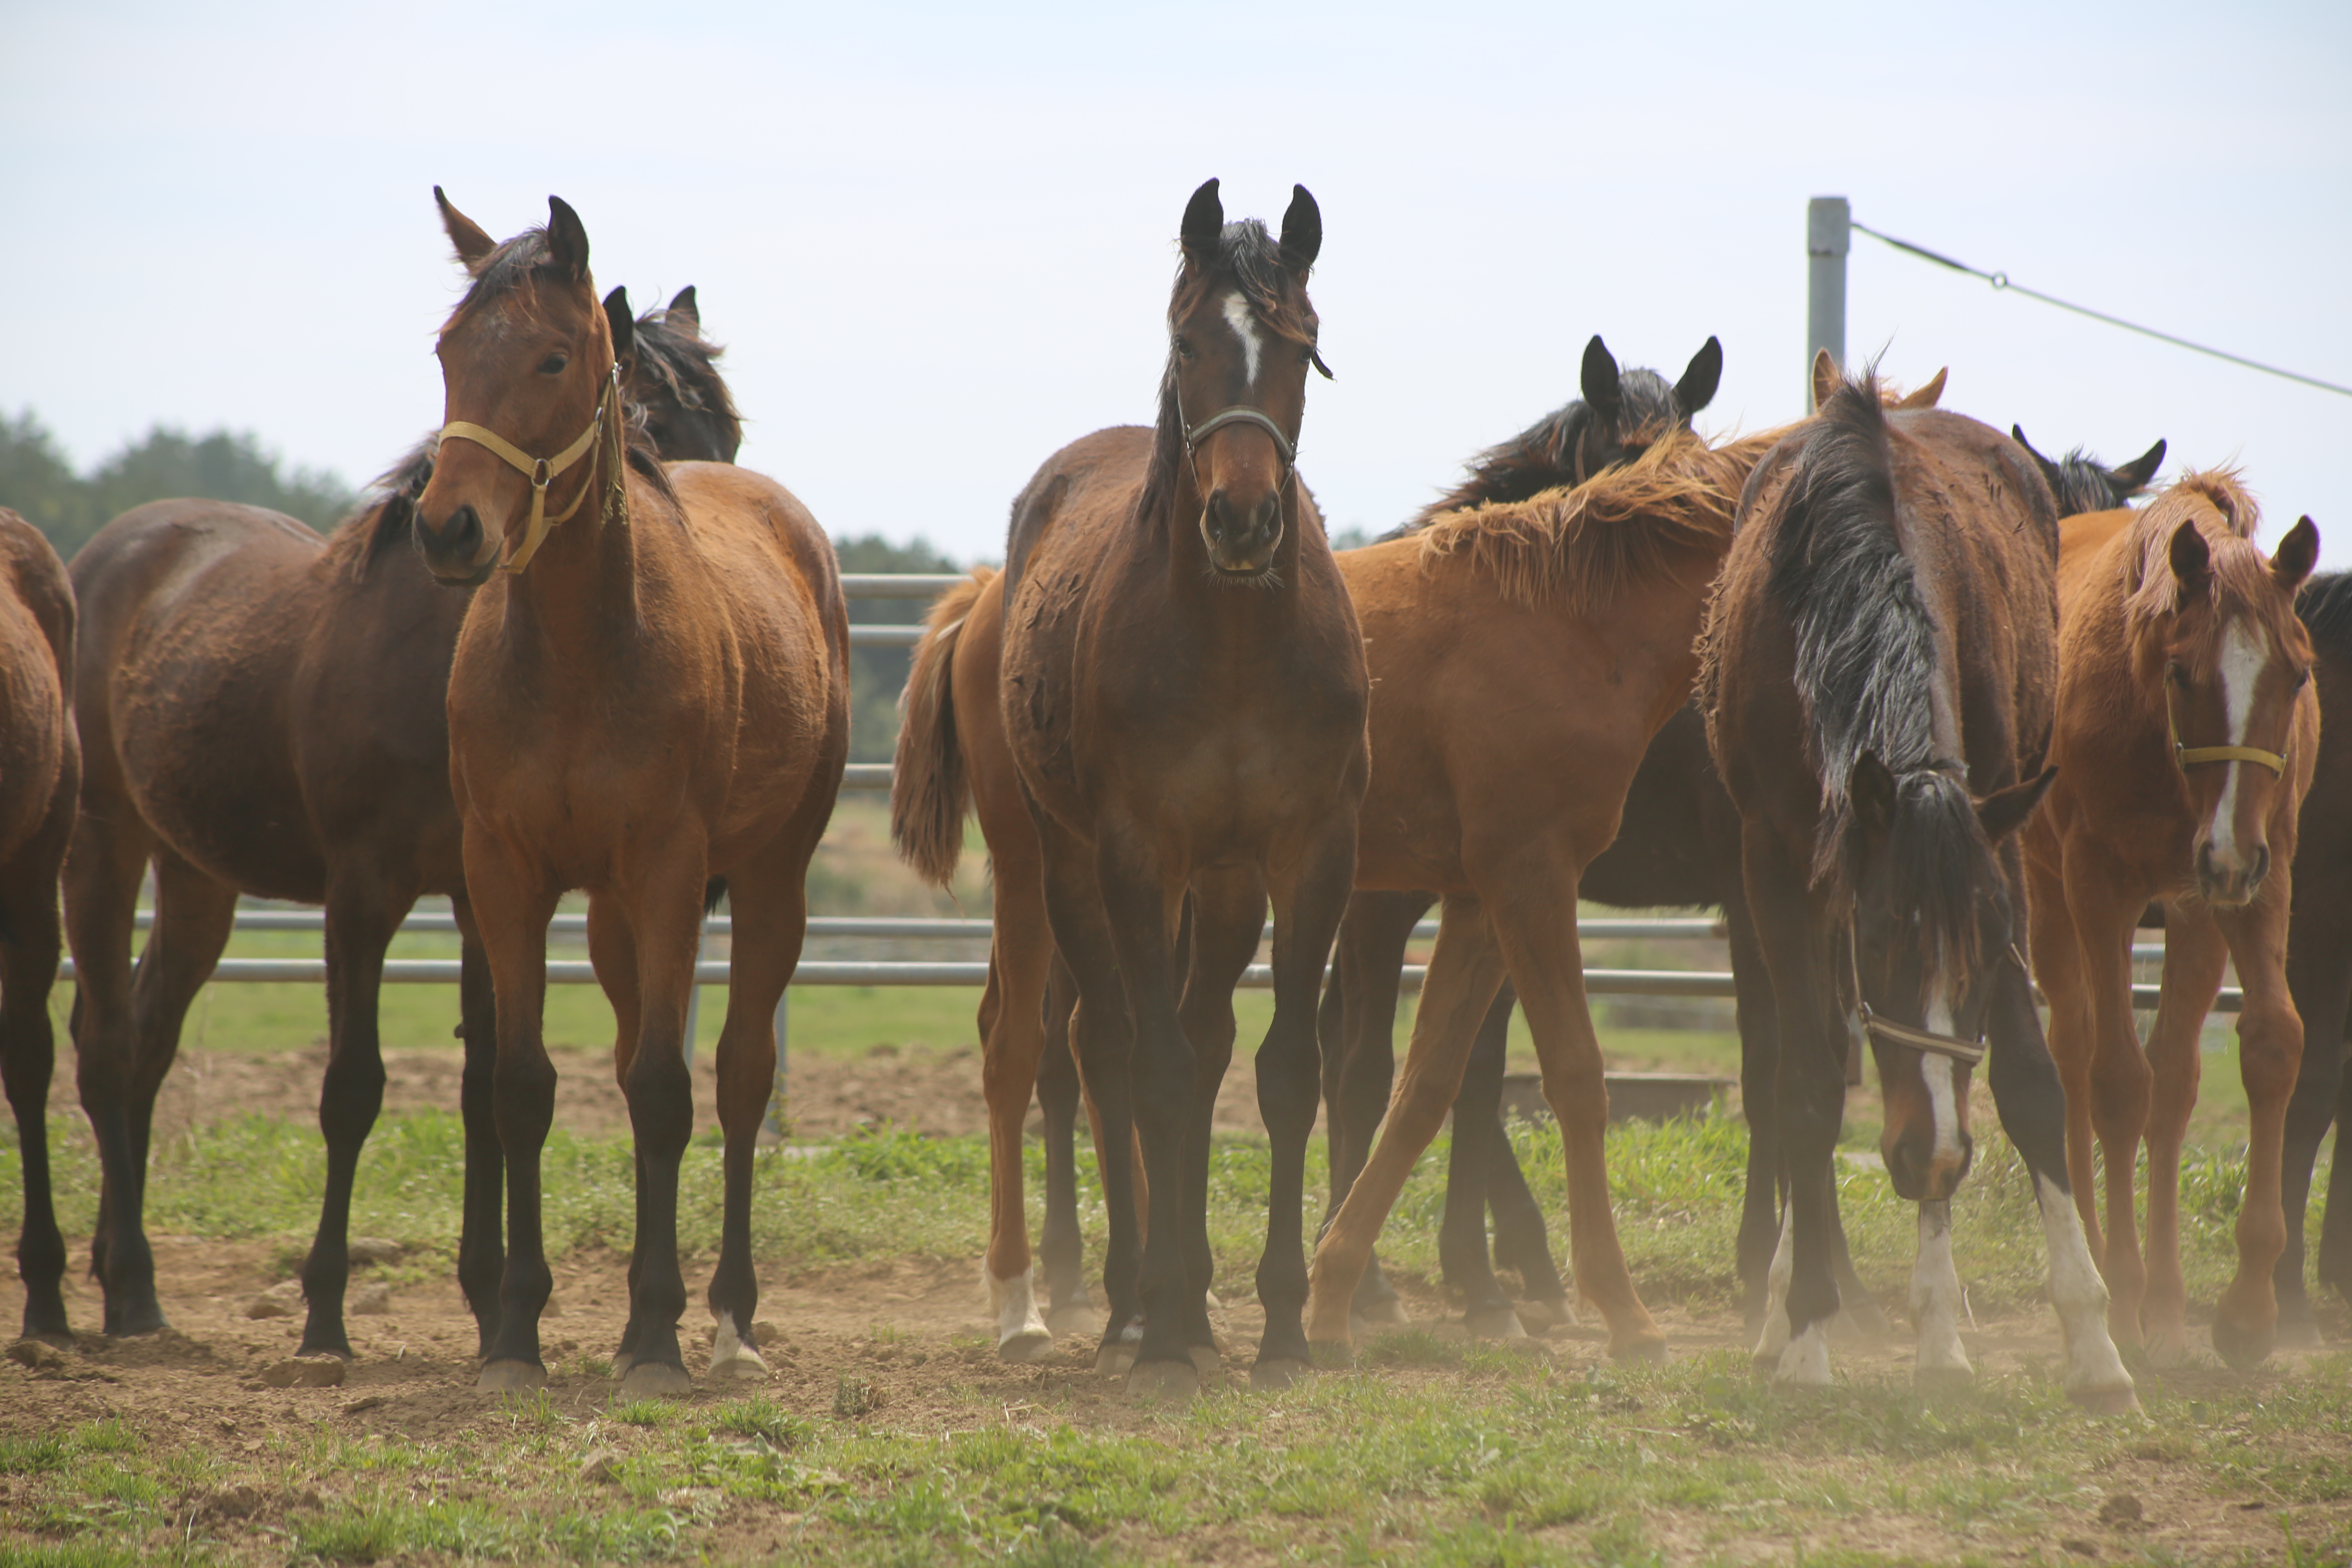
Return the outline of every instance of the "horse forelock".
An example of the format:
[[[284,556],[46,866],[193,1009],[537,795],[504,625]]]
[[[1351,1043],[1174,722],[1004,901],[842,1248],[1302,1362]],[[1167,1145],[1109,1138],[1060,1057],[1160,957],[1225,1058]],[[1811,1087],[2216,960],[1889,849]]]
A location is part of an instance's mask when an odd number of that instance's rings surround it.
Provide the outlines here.
[[[1965,992],[1979,972],[1985,956],[1978,916],[1980,897],[2000,887],[1999,866],[1986,840],[1958,763],[1948,762],[1898,775],[1895,814],[1883,847],[1885,888],[1891,913],[1916,912],[1926,992],[1920,1002]],[[1851,866],[1854,848],[1849,844],[1843,859]]]
[[[1899,776],[1930,766],[1936,759],[1935,692],[1939,677],[1936,621],[1896,531],[1893,461],[1880,392],[1873,375],[1846,383],[1823,405],[1779,489],[1767,501],[1768,592],[1791,621],[1795,647],[1794,678],[1822,800],[1812,868],[1812,879],[1846,881],[1845,851],[1852,810],[1847,786],[1855,763],[1867,751]]]
[[[2188,473],[2136,514],[2126,544],[2129,573],[2125,586],[2125,619],[2143,679],[2153,678],[2168,647],[2176,646],[2200,669],[2218,660],[2226,626],[2242,616],[2252,616],[2281,647],[2294,647],[2302,634],[2290,600],[2271,574],[2269,559],[2252,538],[2260,522],[2260,507],[2235,470],[2224,468]],[[2183,604],[2168,556],[2172,537],[2184,521],[2195,525],[2208,546],[2209,563],[2202,597]]]
[[[1464,555],[1509,598],[1585,615],[1606,606],[1622,594],[1662,574],[1675,561],[1702,549],[1719,554],[1728,544],[1738,498],[1748,471],[1778,437],[1778,431],[1712,447],[1692,432],[1672,427],[1637,458],[1577,485],[1555,487],[1524,500],[1490,502],[1444,512],[1417,530],[1424,570],[1446,556]]]

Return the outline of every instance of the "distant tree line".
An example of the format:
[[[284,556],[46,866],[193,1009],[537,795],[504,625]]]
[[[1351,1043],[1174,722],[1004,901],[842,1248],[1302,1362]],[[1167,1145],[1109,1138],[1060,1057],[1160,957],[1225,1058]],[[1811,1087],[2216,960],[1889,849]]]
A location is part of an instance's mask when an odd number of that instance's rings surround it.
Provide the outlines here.
[[[166,498],[200,497],[257,505],[287,513],[323,531],[331,528],[353,505],[355,493],[333,474],[302,468],[287,474],[252,435],[218,431],[199,437],[160,425],[83,476],[75,471],[48,431],[30,410],[13,417],[0,413],[0,505],[17,510],[44,532],[62,555],[69,559],[106,521],[134,506]]]

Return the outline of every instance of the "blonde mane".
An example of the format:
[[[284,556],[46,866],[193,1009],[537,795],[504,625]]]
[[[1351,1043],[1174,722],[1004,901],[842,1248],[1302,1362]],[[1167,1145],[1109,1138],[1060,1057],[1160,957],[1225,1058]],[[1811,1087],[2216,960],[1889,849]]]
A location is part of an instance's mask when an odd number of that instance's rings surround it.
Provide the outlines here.
[[[1424,571],[1446,557],[1465,556],[1509,598],[1530,605],[1550,605],[1581,615],[1604,607],[1625,591],[1657,575],[1677,556],[1708,548],[1719,555],[1727,545],[1742,488],[1754,466],[1785,432],[1776,429],[1712,446],[1689,431],[1671,430],[1632,462],[1605,471],[1581,484],[1548,490],[1525,500],[1483,504],[1440,514],[1417,531]]]

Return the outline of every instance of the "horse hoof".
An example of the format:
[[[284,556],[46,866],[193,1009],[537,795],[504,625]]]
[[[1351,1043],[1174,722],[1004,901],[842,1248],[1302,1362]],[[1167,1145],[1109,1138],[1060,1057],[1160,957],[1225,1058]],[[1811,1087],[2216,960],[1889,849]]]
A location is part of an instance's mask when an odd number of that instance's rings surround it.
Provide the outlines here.
[[[625,1378],[635,1364],[635,1357],[627,1352],[615,1352],[611,1362],[608,1375],[611,1380],[617,1383]]]
[[[1512,1341],[1527,1339],[1528,1335],[1516,1312],[1508,1305],[1471,1310],[1465,1315],[1465,1327],[1470,1336],[1476,1339]]]
[[[1055,1336],[1077,1338],[1091,1337],[1101,1333],[1102,1322],[1100,1315],[1091,1303],[1082,1301],[1055,1308],[1046,1314],[1045,1321],[1049,1331]]]
[[[1534,1335],[1545,1334],[1555,1329],[1573,1325],[1575,1321],[1574,1312],[1566,1297],[1555,1300],[1538,1298],[1522,1299],[1514,1309],[1517,1320],[1528,1333]]]
[[[1302,1384],[1312,1377],[1314,1369],[1310,1363],[1291,1357],[1262,1358],[1253,1365],[1250,1375],[1251,1385],[1254,1390],[1265,1393],[1277,1392]]]
[[[2226,1317],[2216,1316],[2213,1331],[2214,1348],[2222,1360],[2234,1370],[2246,1371],[2259,1365],[2268,1357],[2277,1337],[2271,1328],[2242,1328],[2230,1322]]]
[[[479,1391],[498,1393],[514,1393],[528,1392],[544,1387],[548,1380],[546,1370],[541,1363],[513,1359],[503,1359],[486,1363],[478,1374],[477,1386]]]
[[[1220,1349],[1213,1346],[1192,1345],[1188,1347],[1189,1357],[1198,1374],[1204,1379],[1222,1376],[1224,1365]]]
[[[1181,1361],[1138,1362],[1127,1374],[1126,1392],[1130,1400],[1181,1406],[1190,1404],[1198,1394],[1199,1373],[1191,1359]]]
[[[724,1379],[743,1382],[754,1382],[768,1379],[772,1371],[756,1351],[747,1346],[727,1358],[713,1361],[709,1368],[709,1374],[714,1380]]]
[[[77,1342],[70,1330],[62,1326],[53,1327],[37,1327],[28,1323],[19,1337],[19,1342],[30,1342],[45,1345],[61,1352],[74,1351],[78,1348]]]
[[[2118,1388],[2095,1388],[2070,1389],[2066,1391],[2069,1400],[2087,1414],[2099,1416],[2118,1416],[2134,1413],[2140,1408],[2134,1388],[2126,1384]]]
[[[1097,1373],[1106,1377],[1124,1375],[1135,1365],[1136,1348],[1134,1344],[1114,1341],[1105,1343],[1098,1349],[1096,1366]]]
[[[1042,1363],[1053,1358],[1055,1347],[1053,1334],[1034,1330],[1024,1330],[1011,1334],[1000,1341],[996,1351],[1000,1360],[1008,1363],[1025,1364]]]
[[[648,1361],[636,1363],[621,1381],[621,1393],[633,1397],[677,1398],[684,1396],[691,1391],[691,1380],[683,1368],[657,1362]]]
[[[1337,1341],[1310,1342],[1309,1351],[1311,1365],[1318,1371],[1349,1371],[1354,1368],[1355,1361],[1350,1342]]]
[[[1356,1306],[1350,1310],[1351,1331],[1366,1338],[1386,1330],[1411,1326],[1412,1319],[1401,1299],[1392,1294]]]

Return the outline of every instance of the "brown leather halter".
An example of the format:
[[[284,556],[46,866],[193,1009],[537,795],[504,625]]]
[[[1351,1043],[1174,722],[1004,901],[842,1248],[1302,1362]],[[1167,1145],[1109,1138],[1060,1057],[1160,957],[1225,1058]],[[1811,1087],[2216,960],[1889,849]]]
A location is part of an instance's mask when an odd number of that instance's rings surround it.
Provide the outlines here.
[[[1897,1022],[1876,1015],[1864,997],[1853,951],[1853,933],[1849,926],[1849,956],[1854,966],[1855,998],[1866,1035],[1875,1041],[1943,1056],[1969,1068],[1979,1064],[1987,1053],[1986,1035],[1981,1029],[1973,1042]],[[1996,961],[2012,963],[2030,978],[2030,971],[2015,942],[2011,942]]]
[[[588,426],[572,443],[551,458],[533,458],[488,427],[465,421],[448,421],[440,433],[442,439],[461,438],[478,444],[526,476],[531,483],[530,509],[523,541],[501,564],[502,571],[523,572],[551,529],[574,516],[593,487],[593,473],[569,505],[551,516],[545,509],[549,485],[590,451],[601,431],[608,437],[607,493],[604,511],[606,520],[626,524],[625,484],[622,470],[620,368],[616,361],[607,374],[606,384]]]

